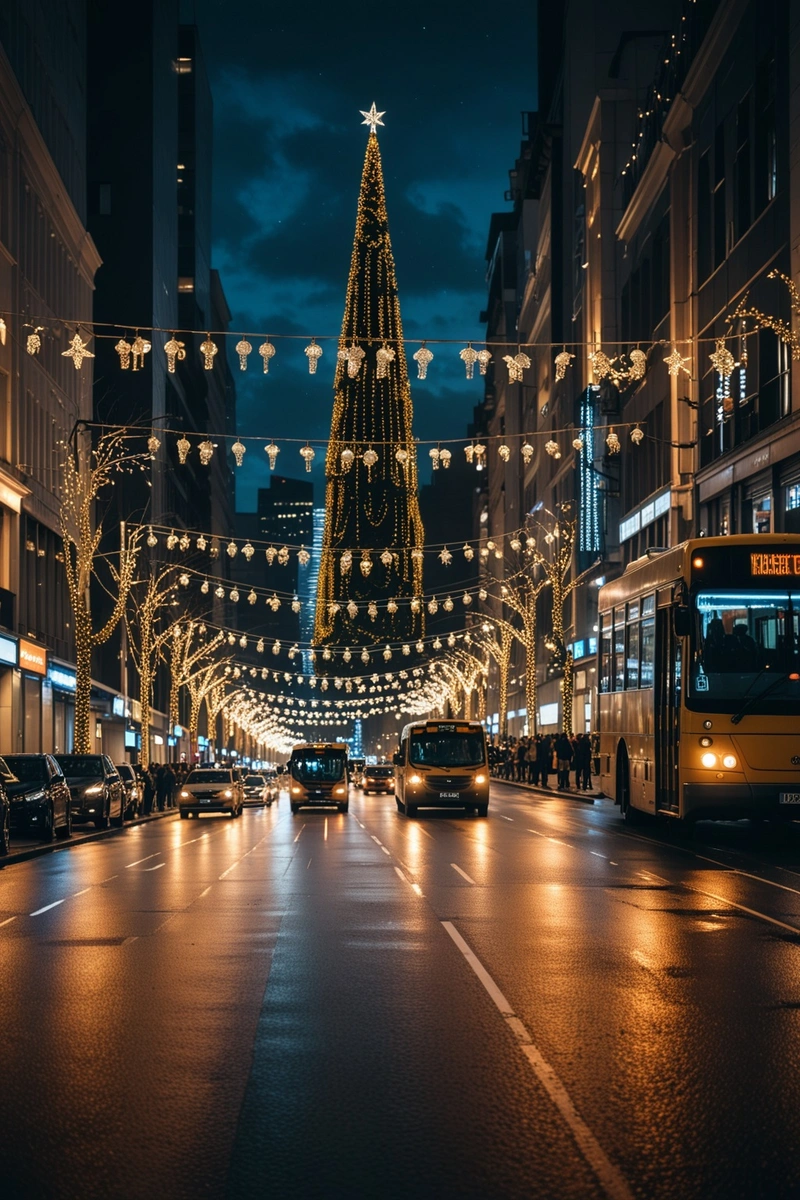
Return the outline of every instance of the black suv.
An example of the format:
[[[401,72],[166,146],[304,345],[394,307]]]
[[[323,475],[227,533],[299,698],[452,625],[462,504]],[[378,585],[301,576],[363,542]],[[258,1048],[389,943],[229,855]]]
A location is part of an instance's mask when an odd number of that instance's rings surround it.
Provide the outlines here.
[[[12,831],[23,832],[49,843],[57,835],[62,838],[68,838],[72,832],[71,796],[63,772],[53,755],[42,753],[7,754],[3,760],[10,775],[2,780],[10,801],[10,823]]]
[[[107,754],[59,754],[57,760],[66,778],[72,798],[72,820],[78,822],[93,821],[96,828],[107,829],[112,818],[117,826],[123,826],[127,802],[124,784]]]

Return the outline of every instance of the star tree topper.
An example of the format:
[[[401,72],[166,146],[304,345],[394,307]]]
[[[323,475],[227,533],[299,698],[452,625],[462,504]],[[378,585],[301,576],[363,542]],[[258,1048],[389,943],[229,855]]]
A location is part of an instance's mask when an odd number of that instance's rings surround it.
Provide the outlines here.
[[[380,119],[385,115],[385,111],[381,112],[377,112],[374,100],[369,111],[359,110],[365,119],[361,124],[370,126],[370,133],[375,135],[377,126],[384,126],[384,122]]]

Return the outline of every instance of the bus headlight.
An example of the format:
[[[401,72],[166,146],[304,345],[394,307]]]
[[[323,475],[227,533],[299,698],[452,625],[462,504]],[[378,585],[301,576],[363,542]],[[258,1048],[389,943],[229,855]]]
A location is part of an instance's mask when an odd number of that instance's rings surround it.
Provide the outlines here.
[[[421,777],[417,774],[413,774],[410,778],[409,782],[413,785],[419,785],[422,781]]]
[[[180,797],[185,799],[190,797],[190,793],[186,790],[185,789],[180,791]]]
[[[345,792],[345,788],[343,787],[337,787],[334,792],[338,795],[343,795]]]
[[[706,752],[701,757],[701,762],[704,767],[709,768],[714,768],[717,764],[717,760],[716,755],[710,752]]]
[[[301,790],[299,787],[293,786],[291,790],[293,795],[297,795],[301,794]]]
[[[727,769],[731,770],[736,768],[737,764],[737,758],[732,754],[725,754],[722,759],[722,765]]]
[[[486,776],[481,773],[476,775],[474,781],[478,785],[486,783]]]
[[[224,791],[224,797],[227,798],[232,798],[233,794],[232,790],[228,789]]]

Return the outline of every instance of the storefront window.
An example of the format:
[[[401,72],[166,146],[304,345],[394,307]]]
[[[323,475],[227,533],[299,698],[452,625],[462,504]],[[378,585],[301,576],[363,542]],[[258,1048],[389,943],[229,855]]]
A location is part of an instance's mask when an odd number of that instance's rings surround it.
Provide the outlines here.
[[[752,511],[753,519],[752,528],[754,533],[761,534],[768,534],[772,532],[772,514],[771,495],[765,495],[753,499],[752,504]]]
[[[41,748],[41,712],[42,708],[41,685],[40,680],[24,674],[23,679],[23,715],[24,719],[23,740],[23,747],[25,752],[39,752]]]

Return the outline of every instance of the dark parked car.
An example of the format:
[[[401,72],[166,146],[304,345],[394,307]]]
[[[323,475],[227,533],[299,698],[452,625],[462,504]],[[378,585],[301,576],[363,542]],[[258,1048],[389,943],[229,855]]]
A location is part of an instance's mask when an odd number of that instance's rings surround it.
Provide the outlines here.
[[[0,856],[8,855],[10,842],[10,804],[6,788],[8,784],[14,777],[2,758],[0,758]]]
[[[106,829],[112,819],[120,827],[124,822],[126,802],[125,787],[116,769],[108,756],[101,754],[64,754],[56,757],[65,775],[72,798],[72,820],[78,822],[94,822],[96,829]]]
[[[4,756],[4,763],[11,776],[3,780],[10,804],[10,827],[15,832],[27,833],[49,842],[57,835],[62,838],[70,837],[72,829],[71,794],[62,770],[55,757],[49,754],[24,753]]]
[[[125,814],[126,818],[131,819],[141,815],[143,807],[143,791],[141,780],[131,764],[116,764],[116,768],[125,789],[126,801],[126,807]]]

